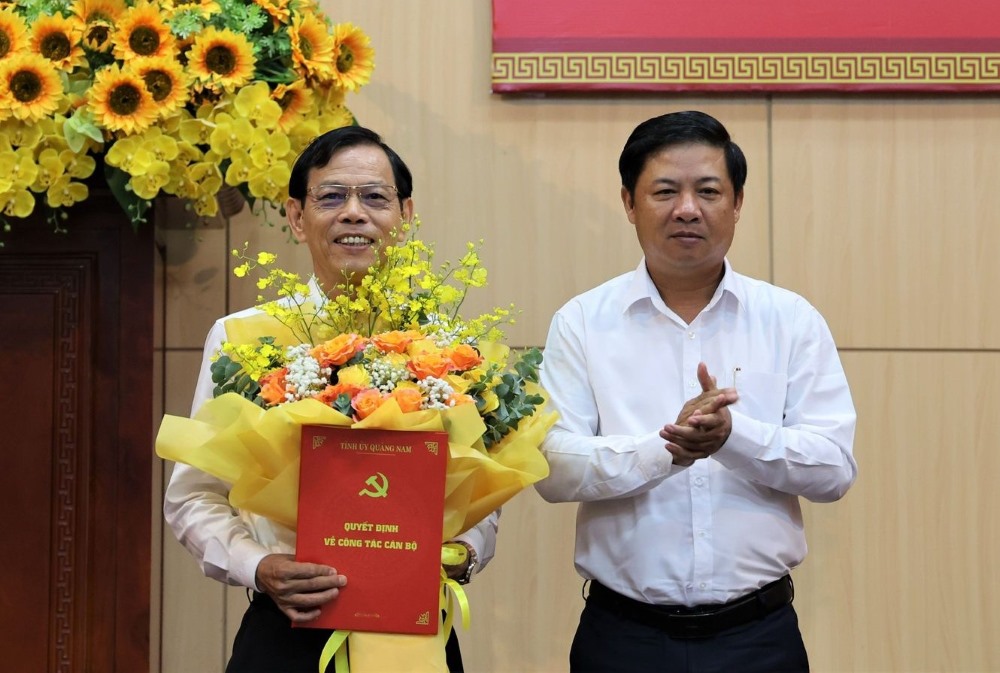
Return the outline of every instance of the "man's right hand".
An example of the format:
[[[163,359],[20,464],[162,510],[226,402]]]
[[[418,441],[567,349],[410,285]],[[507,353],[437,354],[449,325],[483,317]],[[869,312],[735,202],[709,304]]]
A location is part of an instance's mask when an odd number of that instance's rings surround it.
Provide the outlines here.
[[[738,394],[734,388],[718,389],[716,379],[708,373],[706,363],[698,363],[697,374],[703,392],[685,403],[674,424],[665,426],[659,435],[668,441],[667,448],[674,456],[674,464],[685,467],[692,465],[696,459],[707,457],[716,451],[728,437],[731,422],[727,407],[739,400]]]
[[[293,622],[304,622],[313,620],[320,615],[320,607],[336,598],[341,588],[347,584],[347,578],[343,575],[339,575],[334,568],[324,565],[296,562],[292,554],[271,554],[261,559],[256,571],[256,581],[258,589],[271,597],[286,616]]]

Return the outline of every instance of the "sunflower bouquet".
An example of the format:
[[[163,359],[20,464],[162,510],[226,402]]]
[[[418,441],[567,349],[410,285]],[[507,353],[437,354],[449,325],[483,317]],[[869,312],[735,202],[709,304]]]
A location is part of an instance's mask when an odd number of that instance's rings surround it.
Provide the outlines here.
[[[317,135],[355,121],[344,103],[345,94],[367,84],[374,64],[368,36],[350,23],[332,24],[313,0],[16,0],[0,3],[0,222],[9,231],[11,218],[26,218],[40,207],[58,230],[66,208],[88,198],[88,181],[101,162],[109,185],[135,226],[143,222],[153,199],[162,193],[188,200],[200,217],[218,214],[218,194],[224,185],[238,188],[253,205],[283,206],[294,157]]]

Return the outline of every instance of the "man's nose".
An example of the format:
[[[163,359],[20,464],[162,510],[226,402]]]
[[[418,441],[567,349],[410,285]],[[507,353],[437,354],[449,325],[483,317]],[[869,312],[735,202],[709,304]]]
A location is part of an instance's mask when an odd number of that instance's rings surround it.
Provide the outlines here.
[[[348,195],[346,200],[340,211],[340,217],[354,221],[363,219],[367,216],[367,212],[362,204],[360,196],[356,191],[352,190]]]
[[[696,196],[693,192],[683,191],[679,194],[675,204],[674,213],[675,217],[688,221],[696,219],[700,216],[700,208]]]

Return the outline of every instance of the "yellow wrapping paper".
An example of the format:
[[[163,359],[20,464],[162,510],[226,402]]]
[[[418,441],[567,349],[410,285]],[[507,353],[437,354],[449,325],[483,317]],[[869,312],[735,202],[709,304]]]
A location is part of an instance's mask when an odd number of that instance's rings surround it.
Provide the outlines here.
[[[446,431],[449,436],[449,460],[447,468],[443,541],[470,529],[520,491],[548,475],[548,466],[538,447],[557,416],[540,407],[533,416],[523,420],[517,431],[486,452],[480,439],[486,427],[473,405],[464,405],[444,411],[401,412],[394,400],[389,400],[358,424],[319,401],[308,399],[263,409],[237,394],[230,393],[206,402],[192,419],[165,415],[156,438],[156,454],[162,458],[191,465],[232,484],[229,499],[234,507],[260,514],[294,529],[297,515],[299,451],[302,424],[318,424],[364,428]],[[370,673],[386,671],[445,672],[444,635],[426,636],[352,632],[348,638],[351,673]]]

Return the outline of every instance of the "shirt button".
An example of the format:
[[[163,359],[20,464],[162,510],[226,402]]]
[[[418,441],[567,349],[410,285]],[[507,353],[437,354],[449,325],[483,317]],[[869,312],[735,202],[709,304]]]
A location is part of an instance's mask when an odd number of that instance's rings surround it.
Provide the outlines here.
[[[705,538],[707,534],[706,531],[702,530],[700,532],[699,530],[698,536],[701,538]]]
[[[697,486],[701,486],[704,482],[704,478],[702,477],[697,477],[694,481],[695,485]]]
[[[696,335],[695,332],[691,331],[689,331],[688,334],[688,338],[691,339],[695,339]]]
[[[704,582],[703,582],[699,584],[699,588],[703,590],[706,589],[707,584]]]
[[[697,384],[693,382],[689,382],[688,384],[688,388],[691,389],[692,389],[696,388]]]

